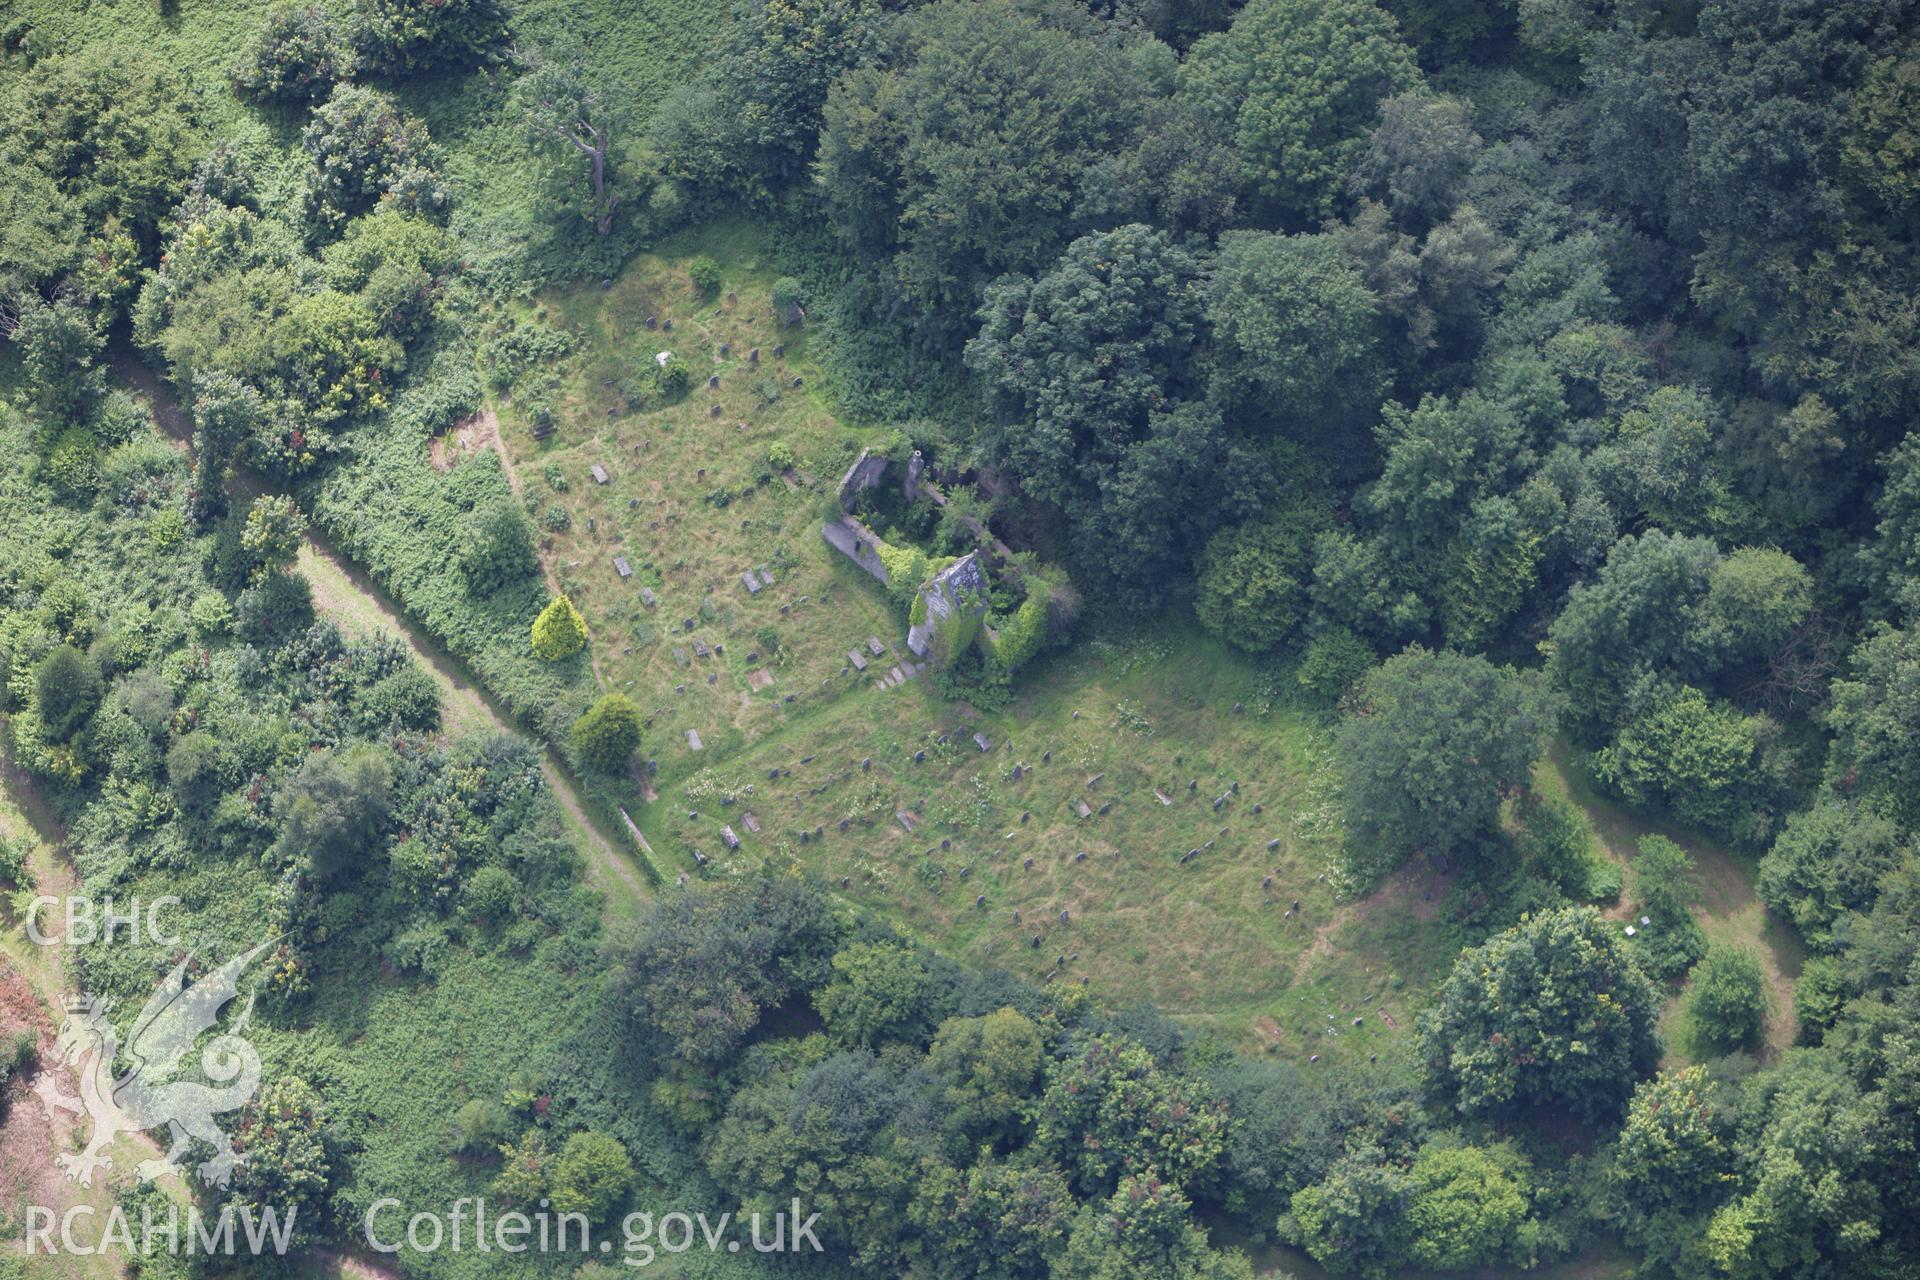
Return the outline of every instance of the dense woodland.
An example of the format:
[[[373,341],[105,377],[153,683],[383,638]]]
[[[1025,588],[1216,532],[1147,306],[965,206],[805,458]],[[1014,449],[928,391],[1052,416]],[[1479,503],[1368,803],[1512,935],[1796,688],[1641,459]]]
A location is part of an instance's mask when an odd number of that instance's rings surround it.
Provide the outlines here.
[[[241,1120],[248,1163],[218,1198],[303,1206],[302,1240],[351,1247],[374,1198],[550,1200],[608,1223],[636,1205],[821,1210],[823,1257],[685,1256],[686,1274],[1228,1279],[1305,1258],[1334,1276],[1591,1264],[1604,1274],[1744,1280],[1920,1277],[1920,321],[1920,6],[1904,0],[747,0],[738,7],[439,0],[224,6],[204,46],[117,35],[131,11],[171,32],[211,18],[189,3],[16,2],[0,9],[0,639],[9,758],[57,815],[88,888],[178,894],[210,953],[279,936],[255,1023],[270,1083]],[[1339,1067],[1247,1054],[1152,1011],[962,966],[792,868],[662,881],[638,920],[605,926],[540,768],[551,746],[600,812],[638,802],[629,763],[652,748],[634,701],[597,683],[585,621],[543,574],[536,517],[490,454],[446,473],[420,465],[424,444],[500,396],[543,423],[571,340],[528,308],[544,289],[602,282],[679,230],[745,216],[781,244],[775,308],[806,316],[837,412],[928,458],[963,508],[1032,563],[1059,566],[1084,605],[1059,648],[1170,616],[1197,618],[1328,726],[1345,818],[1340,879],[1355,895],[1423,866],[1452,874],[1459,959],[1432,975],[1409,1051]],[[1701,934],[1688,852],[1651,835],[1627,869],[1594,857],[1577,808],[1531,783],[1555,742],[1615,801],[1757,860],[1758,894],[1807,950],[1791,996],[1799,1043],[1763,1051],[1777,1003],[1751,953]],[[296,560],[311,525],[470,670],[525,736],[450,723],[442,689],[398,642],[326,618]],[[138,945],[85,955],[77,978],[134,1010],[175,957]],[[940,679],[944,697],[994,707],[1050,671],[969,653]],[[579,1258],[399,1257],[417,1275],[573,1274]],[[192,433],[184,455],[125,372],[145,366]],[[664,360],[635,396],[670,404],[692,377]],[[0,882],[29,888],[21,848],[7,847]],[[1691,1066],[1662,1068],[1663,1036],[1684,1038]]]

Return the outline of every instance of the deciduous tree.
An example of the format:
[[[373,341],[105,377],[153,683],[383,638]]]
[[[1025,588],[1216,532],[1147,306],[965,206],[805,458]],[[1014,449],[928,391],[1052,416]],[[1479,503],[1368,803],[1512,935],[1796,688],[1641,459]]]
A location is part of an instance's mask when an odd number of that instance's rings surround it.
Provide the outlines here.
[[[1544,743],[1549,719],[1535,680],[1477,657],[1415,647],[1390,659],[1366,677],[1336,741],[1356,868],[1373,875],[1393,868],[1413,850],[1456,857],[1492,831],[1504,796],[1525,787]]]
[[[1431,1094],[1442,1104],[1467,1117],[1512,1121],[1534,1107],[1555,1106],[1594,1123],[1617,1117],[1636,1083],[1654,1070],[1661,1052],[1656,1033],[1661,998],[1633,960],[1618,927],[1590,908],[1566,908],[1531,918],[1480,946],[1464,951],[1419,1022],[1419,1042]]]

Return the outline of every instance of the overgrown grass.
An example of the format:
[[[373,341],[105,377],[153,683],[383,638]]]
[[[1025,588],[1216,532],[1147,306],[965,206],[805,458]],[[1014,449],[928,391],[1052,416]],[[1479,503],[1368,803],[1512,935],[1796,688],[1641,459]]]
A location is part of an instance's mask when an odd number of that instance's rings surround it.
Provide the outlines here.
[[[693,871],[696,848],[720,872],[760,859],[818,870],[855,902],[897,919],[945,953],[1042,981],[1087,982],[1096,995],[1119,1004],[1145,1000],[1238,1042],[1298,1057],[1354,1058],[1391,1050],[1411,1034],[1410,1004],[1452,956],[1451,933],[1409,878],[1356,903],[1340,902],[1332,878],[1343,833],[1323,736],[1309,716],[1274,698],[1266,676],[1198,631],[1178,623],[1119,644],[1095,642],[1040,661],[1007,711],[990,715],[940,700],[928,680],[852,696],[774,740],[668,787],[647,818],[655,846]],[[718,832],[726,823],[744,840],[740,854],[728,856]],[[978,731],[993,745],[983,754],[971,738]],[[749,811],[763,830],[747,833]]]
[[[657,760],[663,782],[731,754],[846,697],[874,697],[873,680],[899,657],[875,658],[868,677],[850,668],[847,651],[878,637],[892,654],[903,647],[905,628],[867,577],[827,546],[818,533],[823,509],[862,442],[876,433],[843,427],[821,398],[805,325],[779,325],[767,298],[776,273],[750,228],[735,224],[677,238],[659,254],[643,257],[608,290],[596,283],[550,293],[517,317],[572,334],[573,352],[549,401],[556,431],[544,441],[533,440],[525,398],[502,405],[502,433],[552,573],[588,619],[598,668],[608,687],[628,692],[649,721],[642,753]],[[649,390],[659,351],[670,351],[692,370],[692,391],[668,403]],[[711,296],[697,296],[686,276],[685,262],[703,252],[725,263],[725,283]],[[740,574],[770,569],[773,586],[750,595]],[[785,473],[768,462],[777,442],[797,459]],[[612,562],[626,558],[635,575],[622,581]],[[563,511],[567,527],[555,531],[545,521]],[[589,474],[597,464],[610,478],[602,487]],[[687,730],[700,734],[702,751],[689,747]],[[656,593],[657,605],[644,604],[642,585]],[[647,330],[648,316],[673,329]]]

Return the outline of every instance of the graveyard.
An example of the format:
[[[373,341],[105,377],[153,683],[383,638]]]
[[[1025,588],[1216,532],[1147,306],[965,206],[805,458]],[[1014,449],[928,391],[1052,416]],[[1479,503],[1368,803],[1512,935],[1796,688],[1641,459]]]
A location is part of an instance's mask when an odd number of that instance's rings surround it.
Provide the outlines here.
[[[667,1224],[698,1217],[673,1276],[1229,1280],[1468,1276],[1784,1280],[1920,1275],[1920,1187],[1909,1170],[1920,996],[1920,326],[1920,184],[1913,171],[1920,5],[1393,0],[11,0],[0,46],[0,657],[0,1280],[221,1274],[587,1280],[676,1253]],[[285,1208],[285,1264],[43,1259],[24,1209]],[[453,1209],[451,1249],[379,1244],[370,1229],[377,1205]],[[460,1250],[460,1205],[542,1219],[540,1249]],[[64,896],[65,936],[34,932]]]
[[[683,239],[639,260],[608,288],[597,282],[543,298],[547,322],[574,335],[574,350],[552,402],[550,435],[509,399],[501,408],[502,440],[541,532],[543,562],[587,619],[603,686],[633,696],[649,722],[645,751],[662,783],[745,747],[847,694],[862,702],[874,684],[849,664],[850,649],[890,668],[906,634],[884,597],[820,538],[819,527],[844,467],[878,432],[840,424],[810,386],[806,327],[781,323],[769,303],[775,272],[758,264],[751,236],[725,230]],[[630,384],[665,350],[692,369],[691,389],[675,400],[630,407]],[[687,281],[686,262],[702,252],[730,252],[723,286],[703,297]],[[566,511],[566,526],[556,530],[540,516],[553,507]]]
[[[1081,983],[1112,1002],[1147,1001],[1254,1050],[1345,1060],[1390,1052],[1411,1024],[1409,1000],[1454,946],[1436,916],[1445,889],[1400,883],[1356,904],[1334,882],[1341,831],[1324,733],[1245,659],[1191,626],[1121,646],[1099,640],[1038,659],[1001,713],[944,700],[908,641],[907,619],[857,553],[830,542],[848,470],[889,433],[841,423],[812,388],[807,326],[777,317],[769,297],[775,276],[748,231],[724,228],[680,238],[637,260],[622,277],[543,296],[529,314],[574,336],[545,415],[502,400],[501,440],[540,533],[543,567],[586,617],[601,684],[632,696],[646,718],[632,809],[666,873],[692,881],[765,865],[805,868],[967,963],[1003,967],[1039,982]],[[903,546],[928,520],[898,501],[898,465],[885,483],[847,497],[864,537],[876,526]],[[690,390],[665,402],[634,395],[634,383],[664,351],[691,369]],[[720,259],[724,282],[706,296],[692,288],[685,264],[703,253]]]
[[[654,847],[690,877],[726,877],[763,863],[820,873],[851,902],[879,911],[967,963],[1001,967],[1041,983],[1084,983],[1097,997],[1122,1005],[1144,1000],[1249,1049],[1346,1061],[1391,1052],[1406,1042],[1411,1001],[1455,944],[1439,912],[1446,885],[1409,875],[1354,903],[1338,882],[1334,855],[1343,836],[1323,733],[1306,714],[1278,700],[1249,665],[1195,630],[1149,633],[1124,646],[1098,642],[1040,660],[1011,707],[994,715],[940,700],[930,681],[843,701],[775,736],[664,786],[642,822]]]

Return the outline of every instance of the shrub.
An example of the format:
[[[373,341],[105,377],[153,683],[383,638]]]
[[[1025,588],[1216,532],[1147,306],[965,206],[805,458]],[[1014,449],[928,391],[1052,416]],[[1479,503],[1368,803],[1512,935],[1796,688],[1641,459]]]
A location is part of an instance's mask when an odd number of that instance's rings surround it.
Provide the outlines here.
[[[60,434],[47,456],[44,473],[47,482],[60,497],[73,501],[84,501],[92,497],[99,484],[96,441],[91,431],[78,426],[69,428]]]
[[[46,732],[51,739],[61,741],[69,739],[86,723],[100,703],[104,688],[99,666],[92,658],[70,645],[60,645],[52,649],[35,668],[35,705]]]
[[[531,1207],[548,1193],[549,1165],[552,1157],[547,1149],[544,1135],[537,1129],[529,1129],[516,1144],[502,1144],[499,1149],[503,1165],[490,1186],[492,1194],[510,1203]]]
[[[487,596],[537,571],[538,566],[531,533],[525,516],[511,502],[499,500],[475,509],[464,522],[462,543],[459,554],[459,565],[470,591],[477,596]]]
[[[655,379],[656,388],[662,396],[675,397],[686,394],[691,388],[693,375],[686,363],[676,356],[656,366]]]
[[[1296,680],[1311,698],[1326,706],[1335,705],[1362,680],[1374,664],[1375,656],[1370,647],[1348,627],[1336,626],[1314,638],[1303,653],[1296,672]]]
[[[572,350],[573,338],[568,332],[533,323],[518,323],[487,341],[483,355],[490,372],[490,381],[496,390],[507,390],[525,373],[533,369],[548,367],[562,360]]]
[[[1048,637],[1049,611],[1044,589],[1036,587],[1012,615],[999,620],[995,630],[989,633],[987,652],[992,662],[1008,673],[1016,672],[1044,646]]]
[[[784,321],[791,322],[799,317],[803,303],[803,285],[796,277],[784,276],[775,281],[771,293],[771,302],[776,315]]]
[[[1592,875],[1592,864],[1600,858],[1593,850],[1591,832],[1583,813],[1571,802],[1550,796],[1529,795],[1520,806],[1523,824],[1515,842],[1529,870],[1555,885],[1570,899],[1584,900]]]
[[[1724,703],[1710,701],[1701,691],[1686,686],[1628,724],[1620,733],[1614,746],[1595,753],[1594,770],[1598,777],[1632,803],[1664,802],[1681,821],[1725,833],[1737,824],[1741,797],[1752,781],[1752,765],[1759,749],[1759,721]]]
[[[591,1221],[600,1221],[630,1194],[637,1175],[627,1152],[617,1139],[591,1130],[572,1134],[559,1154],[552,1159],[548,1173],[548,1190],[553,1209],[559,1213],[582,1213]]]
[[[4,1120],[8,1110],[8,1090],[11,1076],[33,1061],[36,1051],[36,1035],[31,1029],[24,1029],[0,1037],[0,1120]],[[23,1272],[16,1270],[9,1273],[7,1260],[0,1259],[0,1280],[22,1280]],[[4,873],[0,873],[0,879],[5,879]]]
[[[1726,1053],[1751,1046],[1759,1039],[1766,1020],[1768,999],[1765,976],[1758,957],[1745,948],[1717,943],[1710,945],[1690,975],[1690,988],[1686,1002],[1686,1026],[1697,1052]]]
[[[469,916],[487,922],[498,922],[508,919],[514,914],[521,892],[520,882],[508,869],[498,866],[486,866],[474,871],[461,893],[461,907]]]
[[[317,110],[301,134],[310,162],[307,199],[309,216],[324,227],[338,227],[372,207],[382,195],[396,190],[403,179],[418,182],[417,170],[436,170],[438,161],[424,123],[402,112],[389,95],[365,86],[348,84],[339,86]]]
[[[409,663],[400,669],[380,679],[367,690],[361,701],[362,718],[369,728],[377,730],[396,724],[406,729],[420,731],[438,728],[441,720],[440,693],[431,676],[416,664]]]
[[[296,560],[307,526],[306,519],[290,497],[269,494],[257,497],[249,509],[241,535],[241,547],[250,557],[254,566],[252,579],[257,582],[268,574],[288,570]]]
[[[155,512],[148,522],[148,536],[155,548],[164,551],[177,547],[186,537],[187,529],[185,516],[178,507],[165,507]]]
[[[563,595],[554,598],[535,620],[531,629],[532,646],[536,655],[546,661],[558,661],[579,652],[587,642],[586,623],[567,597]]]
[[[231,71],[234,82],[240,93],[254,98],[303,103],[326,97],[337,82],[350,74],[348,51],[328,15],[315,4],[304,8],[284,7],[271,11]]]
[[[505,1141],[511,1131],[511,1117],[499,1103],[484,1099],[472,1099],[459,1108],[453,1120],[453,1147],[456,1152],[473,1155],[492,1153]]]
[[[931,575],[932,567],[926,554],[916,546],[900,547],[876,538],[874,550],[889,578],[889,594],[898,607],[911,608],[919,588]]]
[[[318,1234],[326,1212],[331,1166],[323,1104],[319,1093],[302,1078],[283,1075],[263,1087],[259,1096],[243,1110],[234,1135],[235,1145],[246,1153],[232,1181],[235,1193],[242,1204],[278,1207],[305,1232]]]
[[[180,736],[167,751],[166,762],[168,781],[179,803],[193,809],[211,799],[219,789],[222,760],[219,744],[210,732],[196,731]]]
[[[258,647],[266,647],[304,632],[311,625],[314,615],[310,585],[304,577],[291,573],[275,573],[242,591],[237,601],[237,632],[244,641]]]
[[[770,469],[777,473],[787,471],[796,465],[797,459],[791,447],[783,441],[776,440],[768,447],[767,462]]]
[[[923,1017],[930,977],[925,962],[913,947],[894,943],[855,943],[832,957],[833,979],[814,996],[815,1006],[832,1037],[850,1045],[871,1046],[882,1038],[915,1028]]]
[[[571,736],[575,755],[582,763],[606,773],[613,774],[622,770],[641,738],[641,716],[638,708],[625,694],[615,692],[604,695],[575,722]]]
[[[1303,618],[1307,601],[1306,583],[1311,574],[1312,519],[1290,515],[1232,527],[1214,534],[1201,557],[1194,610],[1203,626],[1246,652],[1267,652],[1286,642]]]
[[[0,882],[18,887],[26,887],[26,847],[22,844],[8,839],[0,834]]]
[[[720,266],[710,257],[701,254],[690,261],[687,268],[688,277],[695,292],[703,297],[713,296],[719,289],[722,282],[722,272]]]
[[[356,0],[351,28],[354,47],[361,59],[380,73],[394,76],[442,66],[467,66],[493,58],[497,47],[505,41],[510,10],[502,0]]]
[[[1692,877],[1694,863],[1686,851],[1664,836],[1649,835],[1640,840],[1631,872],[1639,911],[1650,923],[1639,928],[1637,951],[1642,968],[1654,977],[1675,978],[1694,964],[1705,949],[1705,939],[1690,911],[1699,894]]]

